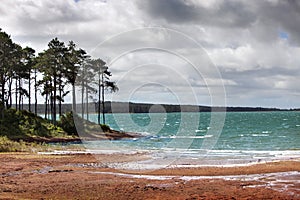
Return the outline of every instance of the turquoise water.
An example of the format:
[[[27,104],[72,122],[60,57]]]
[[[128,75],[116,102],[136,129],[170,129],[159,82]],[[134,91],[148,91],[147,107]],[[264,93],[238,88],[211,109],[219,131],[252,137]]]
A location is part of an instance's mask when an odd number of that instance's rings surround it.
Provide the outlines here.
[[[140,133],[145,136],[135,140],[130,139],[118,141],[104,141],[88,142],[84,143],[90,148],[95,149],[116,149],[124,151],[137,150],[152,151],[157,153],[157,157],[161,158],[179,157],[190,164],[195,164],[199,163],[199,158],[210,158],[208,164],[222,163],[225,160],[231,164],[238,163],[245,163],[265,159],[286,159],[300,156],[300,112],[231,112],[226,113],[153,113],[149,114],[145,113],[141,114],[106,114],[106,120],[108,125],[117,130]],[[97,122],[97,115],[91,115],[90,120]]]
[[[226,114],[225,122],[220,136],[217,140],[217,144],[212,149],[227,150],[300,150],[300,112],[233,112]],[[157,113],[147,114],[107,114],[106,117],[107,124],[116,130],[121,130],[131,132],[137,132],[145,135],[145,137],[134,141],[134,144],[131,143],[133,141],[122,141],[130,145],[135,145],[142,148],[161,148],[174,139],[179,140],[193,139],[192,144],[188,147],[191,149],[200,149],[204,139],[212,136],[207,134],[210,129],[210,113],[168,113],[161,114]],[[195,128],[195,122],[191,125],[189,120],[182,122],[182,115],[191,118],[199,118],[199,126]],[[96,115],[92,115],[89,119],[96,122]],[[160,124],[151,124],[151,121],[156,121]],[[180,136],[175,136],[180,134]]]

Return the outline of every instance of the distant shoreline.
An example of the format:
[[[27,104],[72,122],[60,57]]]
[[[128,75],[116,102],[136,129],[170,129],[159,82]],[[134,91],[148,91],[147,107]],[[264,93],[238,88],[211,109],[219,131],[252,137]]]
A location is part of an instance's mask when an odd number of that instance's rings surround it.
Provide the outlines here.
[[[105,113],[149,113],[149,109],[151,113],[158,113],[165,112],[169,113],[176,112],[261,112],[284,111],[300,111],[300,108],[290,109],[271,108],[257,107],[216,107],[192,105],[183,105],[161,104],[140,103],[124,102],[114,102],[106,101],[105,104]],[[95,114],[97,109],[97,103],[89,103],[88,106],[90,114]],[[64,113],[72,111],[72,104],[62,104],[62,112]],[[45,107],[44,104],[38,104],[37,108],[38,114],[44,114]],[[76,107],[79,114],[81,110],[81,105],[77,104]],[[23,109],[28,110],[29,106],[28,104],[24,104]],[[32,104],[31,109],[33,112],[34,108],[34,104]],[[12,107],[14,108],[14,104]]]

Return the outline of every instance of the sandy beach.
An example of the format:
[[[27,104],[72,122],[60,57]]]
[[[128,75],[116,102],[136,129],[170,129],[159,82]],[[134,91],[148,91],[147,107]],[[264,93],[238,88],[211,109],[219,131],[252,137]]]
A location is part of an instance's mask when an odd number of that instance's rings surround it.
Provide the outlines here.
[[[300,199],[300,162],[295,160],[267,163],[262,163],[249,166],[239,167],[218,167],[178,168],[174,167],[151,171],[140,171],[118,170],[110,167],[106,164],[117,162],[126,162],[143,159],[144,155],[138,154],[131,155],[115,154],[106,154],[94,156],[89,154],[63,155],[45,155],[22,153],[6,153],[0,155],[0,161],[1,165],[0,172],[0,199]]]

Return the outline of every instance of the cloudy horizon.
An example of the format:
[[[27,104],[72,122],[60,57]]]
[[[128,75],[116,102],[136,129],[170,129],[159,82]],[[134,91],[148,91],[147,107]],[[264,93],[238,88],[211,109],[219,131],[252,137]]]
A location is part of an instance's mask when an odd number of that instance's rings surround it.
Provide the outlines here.
[[[277,0],[252,1],[240,0],[211,0],[207,1],[187,0],[135,0],[131,1],[117,0],[3,0],[0,5],[1,18],[0,27],[12,37],[13,41],[24,47],[29,46],[40,52],[47,48],[48,42],[55,37],[65,42],[72,40],[81,48],[85,49],[91,56],[103,59],[108,62],[113,75],[113,80],[117,81],[120,91],[112,95],[107,95],[107,100],[178,104],[218,105],[261,107],[300,108],[299,96],[300,92],[300,21],[300,1],[294,0],[281,1]]]

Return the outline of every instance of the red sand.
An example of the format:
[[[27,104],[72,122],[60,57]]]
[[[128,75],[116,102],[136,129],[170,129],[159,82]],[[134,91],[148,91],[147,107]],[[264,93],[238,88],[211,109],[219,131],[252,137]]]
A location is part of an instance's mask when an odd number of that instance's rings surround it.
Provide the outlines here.
[[[267,178],[259,180],[226,180],[222,178],[212,178],[212,176],[221,175],[238,175],[257,174],[275,172],[279,172],[300,171],[300,162],[294,161],[289,161],[255,165],[247,167],[237,167],[223,168],[217,167],[164,169],[151,172],[144,172],[141,174],[156,175],[171,175],[176,177],[165,180],[151,180],[143,178],[135,178],[128,176],[120,176],[116,174],[94,173],[97,172],[119,172],[114,169],[92,165],[89,163],[98,163],[96,159],[91,155],[68,155],[64,156],[25,154],[0,154],[0,199],[300,199],[300,177],[285,177],[285,182],[278,185],[270,185],[274,178]],[[133,160],[143,156],[139,155],[124,155],[117,154],[113,155],[100,155],[100,158],[104,163],[117,161],[120,162]],[[192,180],[189,181],[180,179],[182,175],[189,176],[210,176],[206,179]],[[91,167],[82,167],[76,164],[85,164]],[[133,171],[129,173],[137,173]]]

